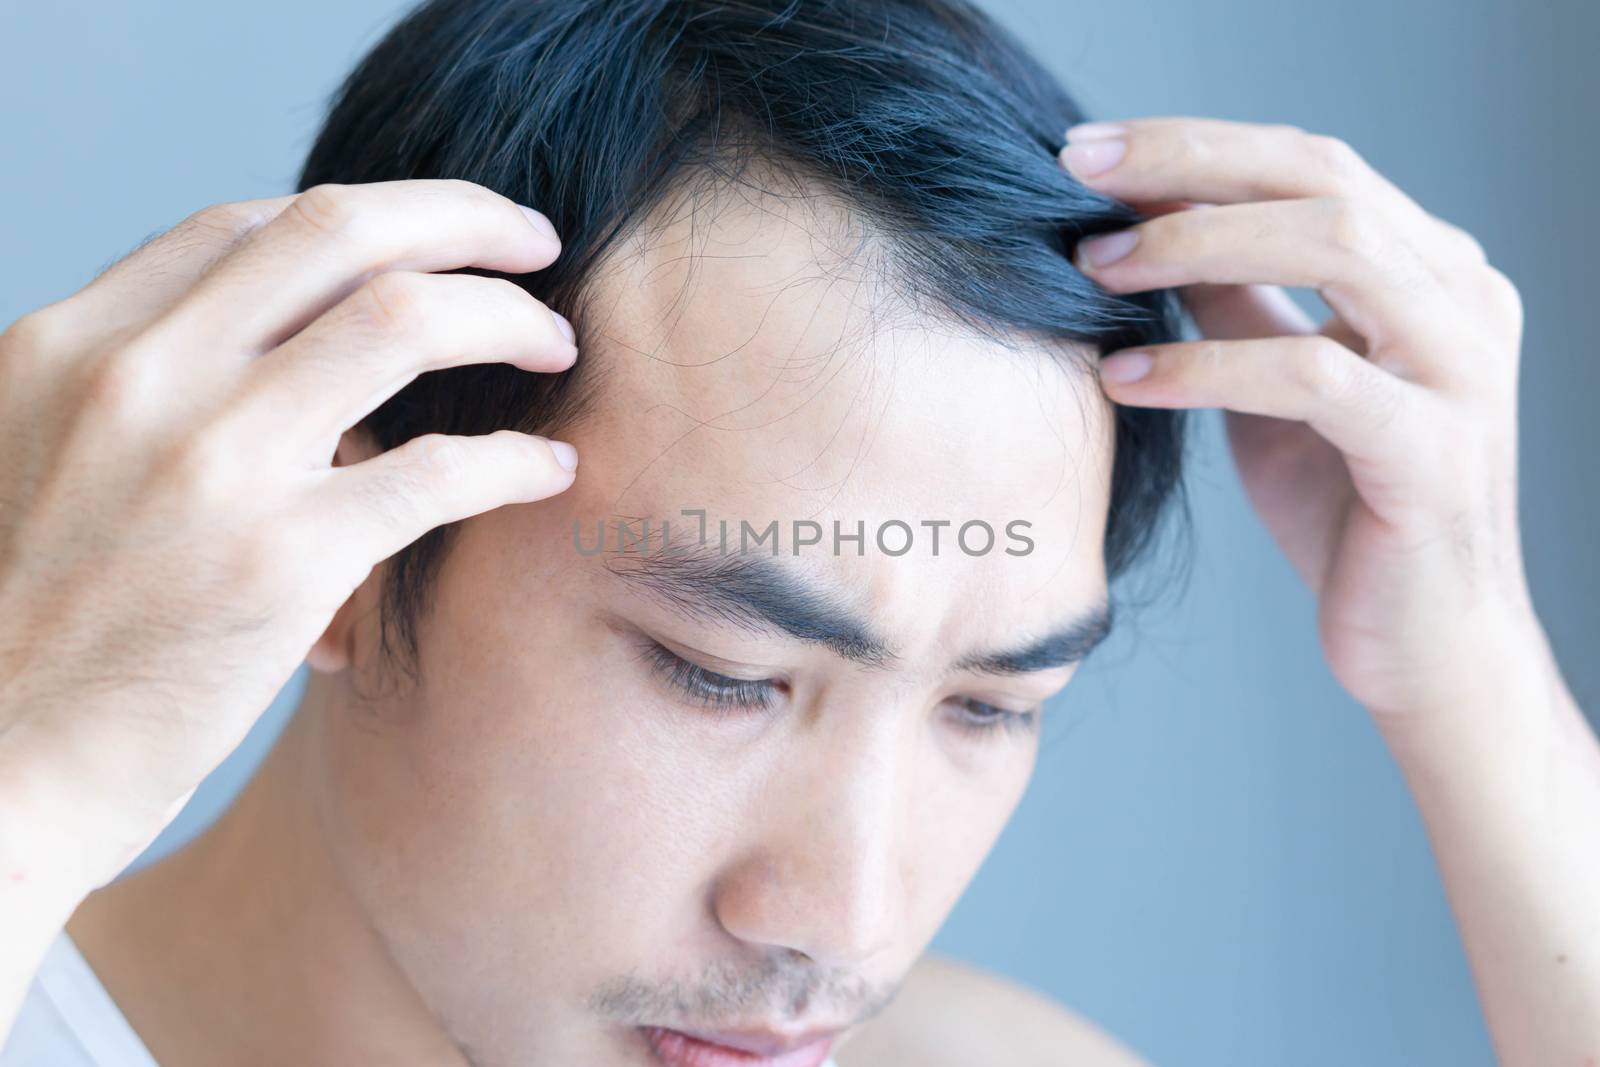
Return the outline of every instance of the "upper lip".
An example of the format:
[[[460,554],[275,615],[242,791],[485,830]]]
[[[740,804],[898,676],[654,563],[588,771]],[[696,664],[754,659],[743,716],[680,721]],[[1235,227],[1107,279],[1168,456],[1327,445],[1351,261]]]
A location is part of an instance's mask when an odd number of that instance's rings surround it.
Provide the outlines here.
[[[683,1035],[702,1041],[721,1045],[763,1057],[775,1057],[839,1033],[838,1028],[824,1028],[798,1032],[784,1032],[762,1029],[723,1031],[698,1030],[668,1027]]]

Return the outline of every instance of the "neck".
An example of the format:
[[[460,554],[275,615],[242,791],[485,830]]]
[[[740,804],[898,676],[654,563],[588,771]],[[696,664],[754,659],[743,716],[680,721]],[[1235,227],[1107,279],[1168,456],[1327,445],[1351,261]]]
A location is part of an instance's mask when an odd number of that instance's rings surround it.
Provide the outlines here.
[[[306,757],[316,717],[341,713],[339,694],[343,675],[314,674],[303,704],[263,765],[228,812],[215,825],[178,853],[92,894],[68,923],[69,934],[162,1067],[200,1067],[207,1064],[353,1063],[460,1065],[466,1063],[388,953],[341,878],[324,844]]]

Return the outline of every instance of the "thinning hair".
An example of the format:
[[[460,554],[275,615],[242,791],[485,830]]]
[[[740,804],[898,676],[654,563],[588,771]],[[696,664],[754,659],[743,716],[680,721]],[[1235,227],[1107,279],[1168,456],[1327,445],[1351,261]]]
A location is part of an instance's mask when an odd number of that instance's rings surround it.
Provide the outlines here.
[[[1069,257],[1080,238],[1138,222],[1134,209],[1080,185],[1055,162],[1067,127],[1085,118],[1067,92],[1010,34],[964,0],[428,0],[397,23],[341,83],[297,186],[420,178],[466,178],[544,212],[562,235],[562,257],[549,269],[511,279],[572,319],[583,344],[586,287],[607,253],[687,175],[736,172],[751,159],[774,164],[826,189],[871,222],[901,293],[975,330],[1070,342],[1097,352],[1177,338],[1180,318],[1171,292],[1111,295],[1073,267]],[[591,395],[582,361],[565,373],[535,376],[497,363],[425,372],[360,424],[384,450],[427,432],[477,434],[505,428],[552,435],[582,418]],[[1113,580],[1147,553],[1169,512],[1190,523],[1181,485],[1184,412],[1118,406],[1104,561]],[[382,598],[383,651],[416,668],[416,627],[456,526],[432,530],[389,560]]]

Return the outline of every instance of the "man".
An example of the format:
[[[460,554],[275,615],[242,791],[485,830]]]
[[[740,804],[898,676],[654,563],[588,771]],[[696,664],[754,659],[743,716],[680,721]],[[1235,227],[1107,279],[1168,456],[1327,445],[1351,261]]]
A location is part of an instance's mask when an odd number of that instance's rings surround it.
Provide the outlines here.
[[[419,8],[351,75],[294,196],[204,211],[3,336],[11,455],[0,621],[6,976],[20,1015],[3,1063],[342,1063],[767,1065],[1129,1063],[1132,1055],[1035,995],[922,954],[1009,817],[1032,771],[1041,712],[1111,625],[1111,580],[1139,554],[1173,487],[1179,409],[1223,406],[1251,500],[1322,605],[1318,622],[1335,676],[1374,715],[1414,788],[1440,859],[1499,1050],[1508,1063],[1582,1063],[1600,1033],[1600,968],[1589,910],[1600,868],[1581,831],[1600,816],[1600,752],[1551,659],[1523,580],[1514,509],[1515,293],[1465,234],[1429,216],[1341,144],[1290,128],[1164,118],[1074,127],[1058,163],[1041,130],[1079,118],[1020,52],[972,12],[930,1],[761,5],[457,0]],[[140,848],[305,658],[316,669],[304,705],[231,812],[187,850],[88,896]],[[1175,341],[1160,291],[1178,285],[1210,342]],[[1336,312],[1319,330],[1274,285],[1316,285]]]

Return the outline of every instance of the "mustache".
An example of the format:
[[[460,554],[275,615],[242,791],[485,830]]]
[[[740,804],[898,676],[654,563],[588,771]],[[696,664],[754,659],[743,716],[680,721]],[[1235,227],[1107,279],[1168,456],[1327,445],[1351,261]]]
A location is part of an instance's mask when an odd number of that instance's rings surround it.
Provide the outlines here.
[[[712,962],[693,980],[673,978],[650,979],[631,972],[603,983],[587,1000],[591,1011],[629,1024],[672,1023],[712,1028],[739,1024],[750,1019],[816,1020],[841,1028],[862,1022],[886,1008],[898,991],[901,981],[874,984],[849,971],[819,967],[789,958],[771,957],[755,965],[725,961]]]

